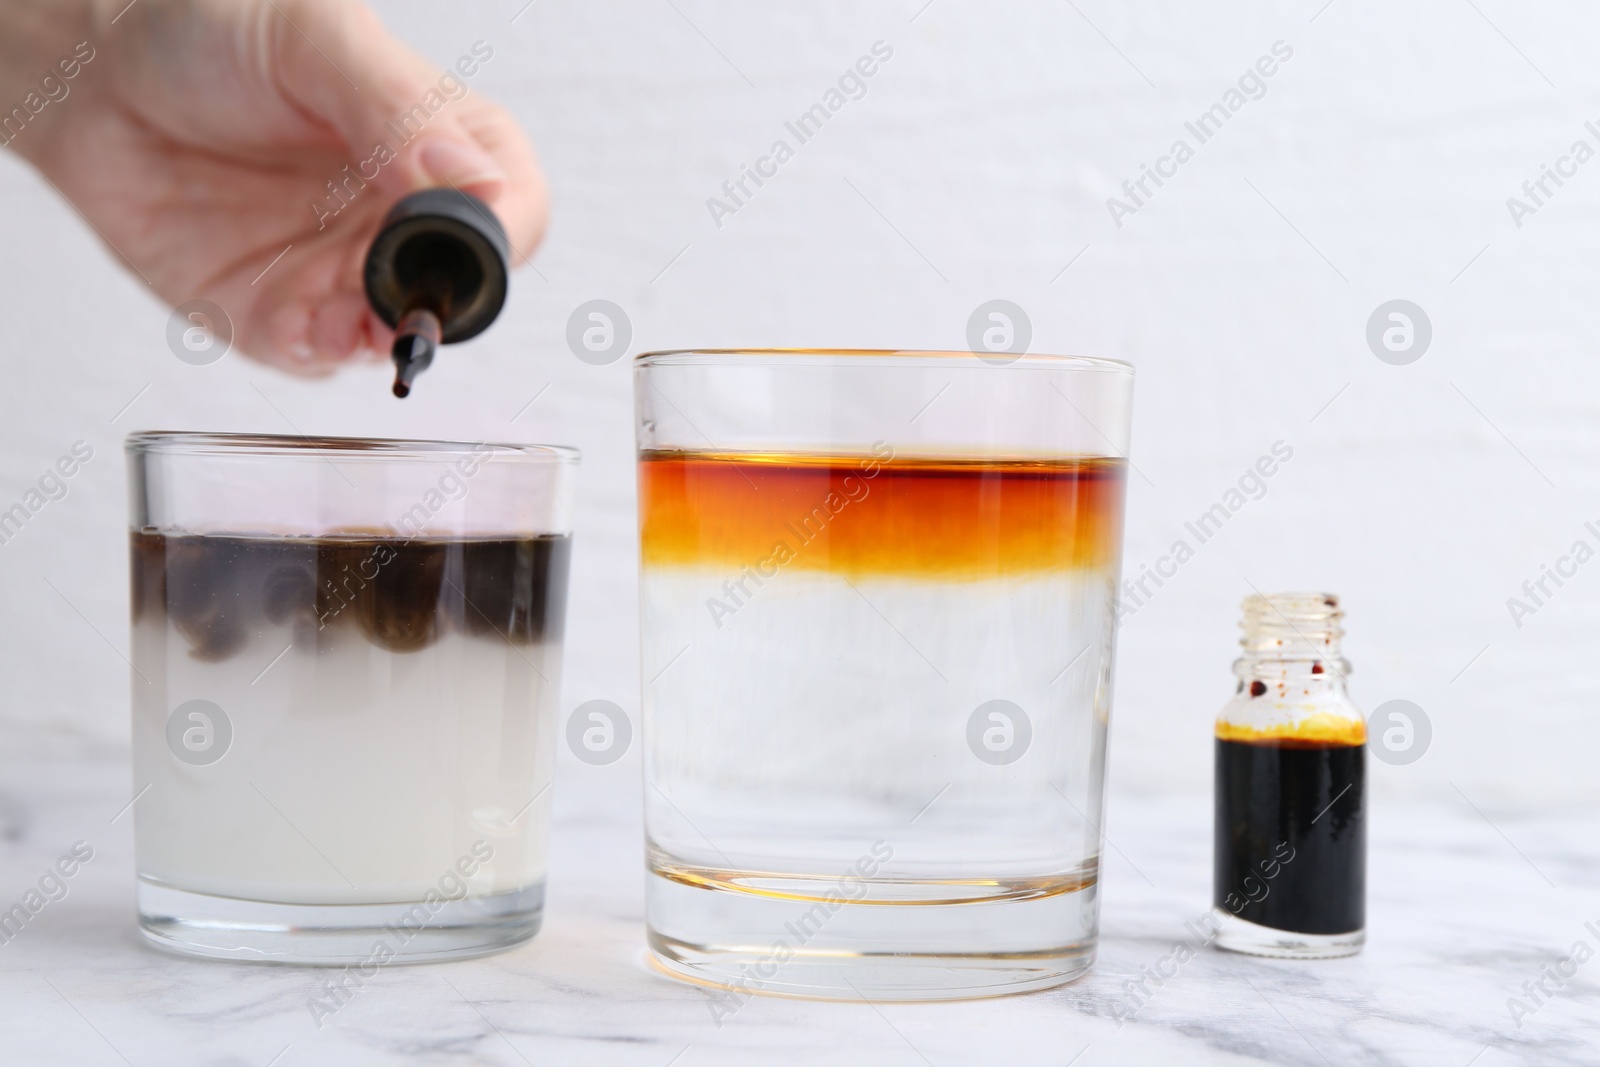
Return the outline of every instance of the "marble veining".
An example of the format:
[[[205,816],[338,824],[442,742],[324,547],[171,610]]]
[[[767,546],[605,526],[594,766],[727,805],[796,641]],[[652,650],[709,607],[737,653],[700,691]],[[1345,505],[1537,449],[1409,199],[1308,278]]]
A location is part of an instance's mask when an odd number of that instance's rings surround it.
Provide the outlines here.
[[[1377,798],[1371,834],[1368,947],[1356,958],[1300,963],[1229,955],[1204,946],[1195,924],[1209,905],[1209,803],[1192,798],[1111,797],[1100,959],[1091,975],[1067,987],[1024,996],[950,1004],[831,1004],[756,997],[718,1026],[705,991],[663,978],[644,963],[638,769],[633,757],[605,769],[563,764],[558,771],[550,894],[545,928],[531,944],[501,956],[453,964],[384,968],[319,1028],[307,1006],[329,974],[317,969],[189,961],[146,948],[134,929],[132,844],[127,765],[102,757],[71,763],[7,764],[0,773],[0,908],[19,901],[57,857],[81,840],[95,850],[67,887],[0,947],[5,1063],[300,1065],[325,1064],[638,1064],[656,1067],[754,1063],[1006,1064],[1349,1064],[1458,1067],[1600,1064],[1600,814],[1475,809],[1454,793],[1403,805]]]

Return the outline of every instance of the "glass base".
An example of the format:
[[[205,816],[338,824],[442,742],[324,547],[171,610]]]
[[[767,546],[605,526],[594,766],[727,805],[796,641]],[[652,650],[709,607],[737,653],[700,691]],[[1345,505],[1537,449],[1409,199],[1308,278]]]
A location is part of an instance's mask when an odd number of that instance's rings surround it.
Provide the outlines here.
[[[328,966],[431,962],[481,956],[506,950],[535,936],[542,922],[544,882],[515,891],[430,905],[424,902],[350,905],[298,905],[253,901],[196,893],[142,879],[137,887],[140,930],[149,943],[165,950],[196,957]]]
[[[1213,908],[1213,917],[1220,928],[1213,942],[1218,949],[1259,956],[1293,959],[1318,959],[1350,956],[1360,952],[1365,942],[1365,929],[1330,935],[1307,934],[1275,929],[1240,919],[1223,908]]]
[[[706,890],[652,873],[647,887],[651,962],[669,976],[728,991],[713,998],[713,1013],[720,1019],[755,994],[844,1001],[936,1001],[1001,996],[1058,986],[1084,975],[1094,963],[1097,938],[1095,886],[1033,899],[952,903],[941,900],[831,904],[792,896]]]

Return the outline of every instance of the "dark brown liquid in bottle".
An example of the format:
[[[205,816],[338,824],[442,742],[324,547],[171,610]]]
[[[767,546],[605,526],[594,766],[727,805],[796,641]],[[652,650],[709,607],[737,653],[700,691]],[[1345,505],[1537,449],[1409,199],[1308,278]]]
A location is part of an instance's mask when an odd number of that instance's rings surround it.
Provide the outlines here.
[[[1325,935],[1348,933],[1364,928],[1365,846],[1364,746],[1291,739],[1216,740],[1214,903],[1237,917],[1262,926],[1297,933]]]

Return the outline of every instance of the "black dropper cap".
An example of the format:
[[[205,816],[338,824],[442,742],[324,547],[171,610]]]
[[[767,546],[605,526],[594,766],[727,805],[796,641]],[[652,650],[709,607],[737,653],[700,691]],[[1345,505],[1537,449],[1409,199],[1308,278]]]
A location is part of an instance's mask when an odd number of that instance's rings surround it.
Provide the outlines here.
[[[392,351],[397,373],[392,390],[397,397],[407,396],[415,377],[431,363],[438,345],[460,342],[477,336],[494,321],[504,304],[508,283],[509,244],[503,226],[484,202],[453,188],[435,188],[414,193],[399,201],[387,215],[368,252],[363,276],[369,303],[384,323],[397,331]]]

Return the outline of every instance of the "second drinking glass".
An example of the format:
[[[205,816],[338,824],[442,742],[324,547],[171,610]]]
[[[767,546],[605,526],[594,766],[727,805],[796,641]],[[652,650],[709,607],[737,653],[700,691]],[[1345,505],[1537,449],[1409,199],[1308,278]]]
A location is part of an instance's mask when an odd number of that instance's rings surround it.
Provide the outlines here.
[[[637,359],[648,938],[655,962],[671,974],[735,990],[856,999],[932,999],[1009,993],[1063,983],[1089,968],[1097,941],[1099,857],[1132,369],[1111,360],[1033,355],[1001,361],[962,353],[764,350],[664,352]]]

